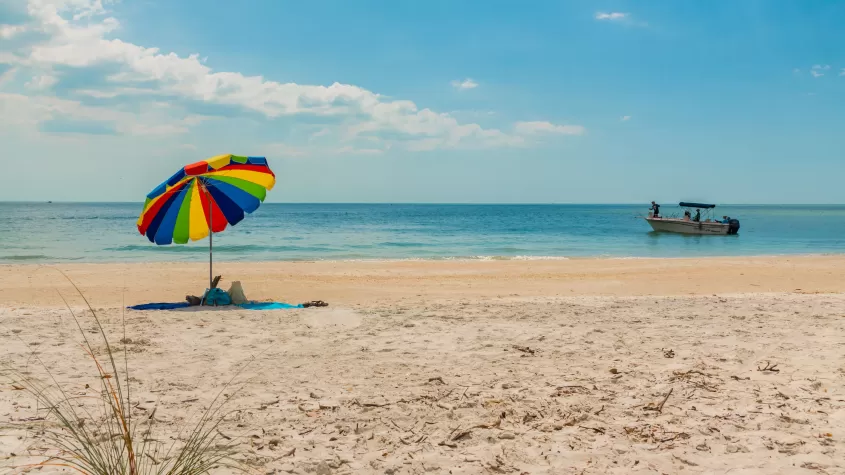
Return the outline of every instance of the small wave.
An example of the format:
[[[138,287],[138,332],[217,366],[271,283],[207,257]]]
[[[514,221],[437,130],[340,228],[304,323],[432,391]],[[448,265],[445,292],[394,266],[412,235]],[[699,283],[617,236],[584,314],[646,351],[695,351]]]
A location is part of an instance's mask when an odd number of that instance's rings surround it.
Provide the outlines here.
[[[479,256],[461,257],[451,258],[451,260],[471,260],[494,261],[528,261],[551,260],[569,260],[569,257],[557,256],[543,256],[521,255],[510,256],[494,255],[487,256]]]
[[[511,260],[523,260],[527,261],[542,260],[548,260],[552,261],[561,260],[570,260],[570,258],[562,256],[514,256]]]
[[[63,220],[82,221],[96,220],[115,221],[124,221],[133,223],[138,220],[138,216],[128,215],[126,216],[59,216],[53,219]]]
[[[259,253],[284,252],[319,252],[330,251],[330,248],[307,246],[297,246],[293,245],[283,246],[245,245],[215,245],[213,248],[214,253],[248,253],[252,252]],[[151,245],[127,245],[115,247],[105,248],[104,251],[129,252],[172,253],[191,253],[201,254],[208,253],[208,247],[202,246],[186,246],[182,245],[164,246]]]
[[[13,261],[19,261],[42,260],[57,260],[57,258],[41,254],[34,254],[32,255],[20,255],[0,256],[0,261],[4,260]]]
[[[375,247],[381,246],[388,247],[397,247],[401,248],[406,247],[422,247],[426,246],[426,244],[414,242],[393,242],[390,241],[378,243]]]
[[[659,256],[655,257],[643,256],[618,256],[602,255],[600,256],[586,256],[587,259],[592,258],[598,259],[617,260],[648,260],[657,258],[662,259],[678,259],[683,257],[668,256],[668,257]]]
[[[330,258],[324,259],[319,258],[315,259],[305,259],[311,261],[336,262],[429,262],[446,261],[461,262],[484,261],[533,261],[546,260],[550,261],[565,260],[569,260],[572,258],[560,256],[490,256],[481,255],[477,256],[444,256],[422,257],[394,258],[380,258],[376,257],[370,258],[340,258],[334,259]]]

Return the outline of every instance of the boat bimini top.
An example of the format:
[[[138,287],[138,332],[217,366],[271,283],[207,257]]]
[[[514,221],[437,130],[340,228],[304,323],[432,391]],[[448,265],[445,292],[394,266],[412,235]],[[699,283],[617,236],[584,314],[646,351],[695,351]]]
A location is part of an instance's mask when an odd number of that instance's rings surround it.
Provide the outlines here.
[[[680,202],[678,207],[691,208],[712,209],[716,207],[716,205],[714,204],[692,203],[690,202]]]

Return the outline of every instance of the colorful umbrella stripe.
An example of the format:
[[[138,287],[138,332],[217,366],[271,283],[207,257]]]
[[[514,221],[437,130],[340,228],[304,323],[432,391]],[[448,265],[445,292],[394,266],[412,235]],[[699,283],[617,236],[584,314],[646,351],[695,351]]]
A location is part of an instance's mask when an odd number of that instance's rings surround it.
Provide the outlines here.
[[[149,194],[137,223],[139,232],[157,245],[167,245],[173,243],[183,244],[191,240],[198,240],[208,236],[210,224],[214,233],[223,231],[229,224],[233,225],[241,221],[246,214],[255,211],[265,199],[267,190],[272,189],[275,183],[275,177],[264,157],[247,157],[231,155],[222,155],[186,166],[160,185]]]

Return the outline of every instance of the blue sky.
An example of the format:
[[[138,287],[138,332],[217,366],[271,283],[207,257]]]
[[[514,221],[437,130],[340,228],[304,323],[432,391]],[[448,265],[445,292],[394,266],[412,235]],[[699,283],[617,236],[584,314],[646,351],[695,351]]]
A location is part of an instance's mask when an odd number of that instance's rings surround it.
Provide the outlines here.
[[[674,1],[656,2],[592,1],[437,1],[415,2],[254,0],[245,2],[62,0],[0,0],[0,136],[3,146],[0,200],[136,201],[184,164],[222,153],[265,155],[280,179],[268,199],[277,202],[625,202],[703,200],[725,203],[845,203],[845,50],[845,3],[829,1]]]

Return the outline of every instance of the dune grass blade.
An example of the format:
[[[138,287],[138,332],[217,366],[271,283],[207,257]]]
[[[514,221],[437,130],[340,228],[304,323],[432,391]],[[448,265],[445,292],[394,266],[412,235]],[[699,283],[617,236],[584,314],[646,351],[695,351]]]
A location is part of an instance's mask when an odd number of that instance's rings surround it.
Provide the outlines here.
[[[40,427],[40,439],[50,450],[44,461],[33,466],[61,466],[80,473],[102,475],[147,475],[151,474],[184,475],[203,474],[216,467],[225,467],[231,471],[244,471],[244,466],[235,459],[237,453],[235,440],[223,442],[218,427],[229,413],[222,413],[223,406],[233,397],[222,395],[255,357],[242,366],[223,387],[203,413],[196,425],[188,431],[181,445],[182,430],[162,456],[160,444],[153,437],[155,425],[155,410],[140,424],[132,420],[128,357],[125,343],[123,348],[124,364],[122,381],[117,361],[100,318],[78,286],[61,270],[55,269],[71,284],[90,312],[105,349],[105,367],[101,362],[77,315],[63,294],[56,289],[82,337],[82,348],[95,365],[100,382],[98,396],[72,397],[67,393],[35,351],[30,349],[30,354],[47,373],[50,385],[12,366],[4,366],[0,371],[0,376],[10,381],[13,385],[24,388],[35,400],[39,409],[46,412]],[[100,411],[94,411],[83,399],[96,399]],[[123,342],[126,341],[126,320],[122,314]]]

